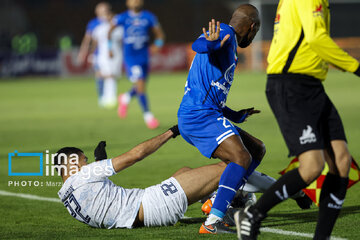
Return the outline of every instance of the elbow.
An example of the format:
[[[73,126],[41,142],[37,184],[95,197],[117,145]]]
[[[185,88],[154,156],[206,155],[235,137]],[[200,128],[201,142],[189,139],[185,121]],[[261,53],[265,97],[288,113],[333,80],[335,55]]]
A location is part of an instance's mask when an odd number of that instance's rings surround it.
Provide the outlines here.
[[[321,31],[320,32],[313,34],[309,34],[306,36],[305,34],[305,39],[308,44],[311,47],[309,48],[315,49],[319,47],[319,46],[323,44],[324,40],[327,40],[325,39],[330,37],[325,32]]]
[[[312,38],[308,38],[307,41],[308,44],[310,48],[316,48],[318,44],[318,42],[317,38],[313,37]]]

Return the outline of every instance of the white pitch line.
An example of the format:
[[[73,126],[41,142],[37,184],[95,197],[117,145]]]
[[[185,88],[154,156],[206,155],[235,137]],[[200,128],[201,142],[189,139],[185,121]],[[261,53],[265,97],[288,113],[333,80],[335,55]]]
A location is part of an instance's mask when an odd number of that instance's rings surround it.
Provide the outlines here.
[[[35,195],[28,194],[16,193],[4,191],[0,190],[0,195],[5,196],[9,196],[22,198],[27,199],[36,200],[52,202],[57,202],[61,203],[61,200],[57,198],[53,198],[43,197]]]
[[[9,196],[27,199],[44,201],[61,203],[60,199],[56,198],[53,198],[43,197],[35,195],[18,193],[9,192],[0,190],[0,195],[5,196]],[[265,227],[260,229],[262,232],[266,232],[283,235],[292,236],[297,236],[307,238],[313,238],[313,234],[309,233],[296,232],[292,231],[288,231],[280,229],[273,228],[269,228]],[[335,237],[331,237],[331,240],[346,240],[345,238]],[[191,219],[191,217],[184,216],[183,219]]]
[[[304,233],[291,231],[281,230],[282,229],[269,228],[265,227],[260,229],[262,232],[266,232],[278,234],[290,236],[297,236],[307,238],[313,238],[314,236],[313,234],[309,233]],[[331,240],[346,240],[346,238],[333,237],[332,235]]]

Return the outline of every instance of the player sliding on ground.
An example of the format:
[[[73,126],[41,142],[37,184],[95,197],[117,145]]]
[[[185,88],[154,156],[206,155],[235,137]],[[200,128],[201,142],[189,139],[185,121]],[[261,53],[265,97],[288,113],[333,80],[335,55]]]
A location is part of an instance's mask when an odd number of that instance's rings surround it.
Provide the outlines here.
[[[115,184],[107,178],[120,172],[152,154],[171,138],[175,138],[179,133],[177,125],[164,133],[142,143],[127,152],[116,157],[88,164],[88,159],[79,148],[68,147],[60,149],[54,161],[60,172],[64,183],[58,194],[65,207],[74,218],[93,227],[102,228],[131,228],[141,226],[164,226],[174,224],[182,217],[187,210],[187,206],[196,202],[213,192],[217,187],[222,173],[226,165],[222,163],[209,165],[194,169],[184,168],[177,171],[173,176],[159,184],[145,189],[125,189]],[[79,161],[70,160],[65,162],[65,158],[73,157],[75,153]],[[96,157],[96,159],[107,158],[105,153],[102,157]],[[94,155],[99,155],[96,150]]]

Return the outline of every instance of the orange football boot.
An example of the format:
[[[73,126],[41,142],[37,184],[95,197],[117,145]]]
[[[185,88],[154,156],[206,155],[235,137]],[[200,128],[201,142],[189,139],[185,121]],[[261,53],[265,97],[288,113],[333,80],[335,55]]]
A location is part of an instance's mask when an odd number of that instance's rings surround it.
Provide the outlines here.
[[[213,205],[212,201],[210,200],[212,199],[208,199],[202,206],[201,209],[202,211],[205,215],[209,215],[212,207]]]
[[[218,221],[214,223],[213,224],[205,225],[205,223],[202,224],[199,230],[199,234],[222,234],[226,233],[235,234],[236,232],[235,230],[228,228],[222,221]]]

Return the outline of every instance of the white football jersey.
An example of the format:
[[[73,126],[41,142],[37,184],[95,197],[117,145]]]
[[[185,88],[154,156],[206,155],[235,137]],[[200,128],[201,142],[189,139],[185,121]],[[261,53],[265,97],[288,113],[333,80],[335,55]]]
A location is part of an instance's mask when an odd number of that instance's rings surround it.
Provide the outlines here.
[[[115,174],[111,159],[107,159],[89,164],[81,168],[81,170],[67,179],[58,193],[61,200],[71,215],[78,220],[87,224],[93,227],[102,228],[131,228],[139,210],[143,195],[145,190],[141,189],[125,189],[116,185],[107,178]]]
[[[109,56],[109,51],[108,34],[111,26],[109,22],[104,21],[100,24],[94,29],[92,34],[92,38],[97,41],[97,50],[96,61],[98,65],[100,72],[104,75],[114,75],[116,76],[121,75],[122,64],[123,60],[123,49],[122,44],[124,32],[123,27],[119,26],[114,29],[111,36],[112,45],[111,48],[113,55],[112,59]]]

